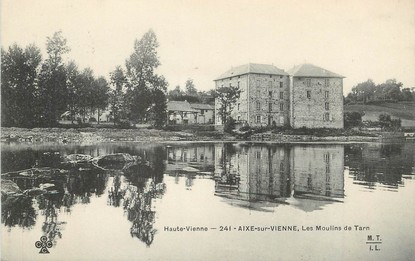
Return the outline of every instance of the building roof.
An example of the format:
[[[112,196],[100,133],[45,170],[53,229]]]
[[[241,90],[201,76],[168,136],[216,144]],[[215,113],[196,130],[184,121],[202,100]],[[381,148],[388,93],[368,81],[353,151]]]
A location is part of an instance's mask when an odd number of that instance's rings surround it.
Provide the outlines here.
[[[337,74],[312,64],[302,64],[300,65],[294,66],[292,69],[288,70],[289,75],[291,75],[295,77],[316,77],[337,78],[345,78],[344,76]]]
[[[191,107],[189,102],[185,101],[168,101],[167,104],[167,110],[170,111],[175,111],[192,112],[198,112],[198,110],[196,110]]]
[[[250,63],[248,64],[243,65],[235,67],[234,67],[229,70],[215,79],[215,80],[219,80],[236,76],[238,76],[250,73],[262,74],[277,75],[288,75],[285,71],[276,67],[272,65],[262,64],[258,64]]]
[[[214,110],[214,107],[213,106],[209,104],[196,103],[192,103],[190,104],[191,108],[199,110]]]

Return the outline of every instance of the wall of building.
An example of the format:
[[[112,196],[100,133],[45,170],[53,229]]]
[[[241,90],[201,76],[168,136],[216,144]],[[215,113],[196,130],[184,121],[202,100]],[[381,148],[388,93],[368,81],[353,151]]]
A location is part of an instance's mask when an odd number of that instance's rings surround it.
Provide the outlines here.
[[[197,113],[197,116],[195,122],[198,124],[213,124],[214,122],[213,116],[214,116],[213,110],[202,110],[204,111],[203,114],[201,112]]]
[[[289,77],[287,76],[257,74],[249,74],[249,97],[250,95],[249,104],[250,111],[249,116],[249,125],[257,127],[262,126],[266,126],[273,123],[275,121],[276,126],[283,126],[289,124]],[[280,93],[282,93],[282,100],[280,97]],[[260,105],[259,110],[256,104]],[[257,121],[259,116],[259,122]],[[270,103],[271,105],[271,111],[270,108]]]
[[[225,79],[215,81],[215,88],[225,87],[232,86],[239,86],[241,92],[239,101],[234,105],[233,111],[231,115],[235,120],[244,121],[248,121],[248,102],[247,104],[248,98],[248,75],[240,75],[242,76],[237,76]],[[216,117],[215,124],[222,124],[221,118],[218,112],[221,105],[216,99],[215,106]]]
[[[215,87],[218,88],[224,86],[239,86],[241,90],[241,95],[234,107],[231,116],[238,121],[246,122],[251,126],[259,127],[260,126],[265,126],[274,122],[278,126],[289,125],[289,77],[285,76],[262,74],[252,74],[243,75],[216,81]],[[215,124],[222,124],[219,114],[217,113]],[[217,101],[215,105],[216,113],[221,106]],[[280,97],[280,93],[282,93],[282,100]],[[259,108],[257,107],[257,103],[259,103]],[[271,112],[270,109],[269,104],[271,104]]]
[[[292,78],[291,97],[292,106],[291,111],[291,126],[294,128],[308,127],[306,128],[343,128],[343,82],[342,78],[316,78],[294,77]],[[328,80],[328,85],[326,85],[326,80]],[[307,81],[311,81],[308,84]],[[309,97],[307,94],[309,91]]]
[[[195,112],[174,112],[170,111],[169,110],[168,115],[169,124],[195,124],[196,122]]]

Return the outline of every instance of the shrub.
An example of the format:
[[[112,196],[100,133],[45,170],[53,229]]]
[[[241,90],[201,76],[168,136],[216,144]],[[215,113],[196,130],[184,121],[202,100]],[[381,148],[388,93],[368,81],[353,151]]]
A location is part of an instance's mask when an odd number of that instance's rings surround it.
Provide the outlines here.
[[[345,112],[344,115],[344,127],[346,128],[350,128],[360,126],[362,123],[362,117],[364,114],[365,113],[357,112]]]
[[[244,125],[246,126],[243,126],[238,130],[244,132],[245,131],[249,131],[251,129],[249,125]]]
[[[226,122],[224,126],[224,132],[228,133],[232,133],[235,128],[235,120],[231,117],[229,117]]]

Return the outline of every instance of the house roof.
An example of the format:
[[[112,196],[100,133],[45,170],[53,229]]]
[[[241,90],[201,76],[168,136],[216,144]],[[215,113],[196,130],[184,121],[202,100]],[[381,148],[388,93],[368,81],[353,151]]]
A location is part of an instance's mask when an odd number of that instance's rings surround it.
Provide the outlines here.
[[[337,74],[320,67],[316,66],[312,64],[302,64],[300,65],[294,66],[292,69],[288,70],[289,75],[291,75],[295,77],[317,77],[336,78],[345,78],[344,76]]]
[[[203,109],[204,110],[214,110],[214,107],[213,106],[209,104],[196,103],[192,103],[190,104],[191,108],[199,110]]]
[[[196,110],[191,107],[189,102],[185,101],[168,101],[167,104],[167,110],[170,111],[177,111],[192,112],[196,112],[199,110]]]
[[[262,64],[249,63],[249,64],[242,65],[240,66],[234,67],[229,70],[215,79],[215,80],[219,80],[232,77],[246,74],[251,73],[261,74],[278,75],[288,75],[285,71],[276,67],[272,65]]]

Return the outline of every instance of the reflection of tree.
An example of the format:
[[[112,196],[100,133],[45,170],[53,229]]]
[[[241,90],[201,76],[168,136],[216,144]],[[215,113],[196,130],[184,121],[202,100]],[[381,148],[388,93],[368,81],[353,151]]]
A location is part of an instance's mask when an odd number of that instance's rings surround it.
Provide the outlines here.
[[[107,175],[104,173],[97,172],[93,170],[77,170],[71,169],[69,173],[66,178],[65,187],[65,193],[63,197],[63,204],[70,212],[70,207],[76,203],[86,204],[90,203],[90,199],[93,194],[99,196],[103,194],[105,189],[107,179]]]
[[[113,183],[109,191],[108,192],[108,204],[115,207],[119,207],[120,205],[121,200],[123,197],[123,192],[120,187],[121,185],[120,175],[119,174],[113,177]]]
[[[144,155],[143,160],[145,163],[132,166],[127,170],[125,172],[125,176],[130,183],[124,191],[124,210],[126,211],[128,220],[132,222],[132,226],[130,230],[131,236],[138,238],[148,246],[152,245],[156,231],[153,227],[155,220],[155,211],[152,210],[152,203],[153,199],[160,197],[165,193],[165,184],[162,182],[165,169],[163,158],[165,151],[156,151],[155,154],[151,154],[153,161],[147,161],[147,155]]]
[[[137,188],[136,186],[130,185],[127,187],[125,195],[124,208],[126,211],[128,220],[132,222],[132,226],[130,230],[131,235],[138,238],[149,246],[152,244],[156,230],[152,227],[155,222],[155,211],[152,210],[152,200],[157,197],[159,197],[164,194],[165,190],[165,185],[162,183],[155,184],[151,179],[144,188]]]
[[[237,153],[235,149],[232,144],[225,143],[222,148],[222,152],[217,156],[221,156],[218,158],[219,166],[215,166],[218,170],[215,176],[215,188],[216,192],[229,192],[233,191],[238,192],[239,190],[240,176],[238,172],[231,170],[235,170],[232,159]]]
[[[410,174],[414,165],[414,152],[411,148],[411,144],[369,144],[367,145],[353,145],[345,147],[345,163],[349,166],[351,175],[353,175],[355,180],[361,182],[369,187],[374,188],[376,183],[386,185],[391,188],[397,188],[402,182],[402,175],[406,174]]]
[[[12,196],[8,197],[2,202],[1,207],[1,219],[5,226],[12,227],[16,225],[23,227],[28,228],[32,227],[35,223],[36,218],[36,214],[35,210],[32,205],[32,199],[31,197],[20,195],[22,196]]]
[[[45,236],[56,245],[56,238],[62,238],[62,233],[61,233],[63,222],[58,222],[58,216],[59,210],[62,205],[62,200],[63,198],[59,195],[54,194],[50,195],[46,194],[45,195],[41,195],[37,197],[38,206],[41,211],[41,214],[45,216],[45,219],[42,226],[42,230],[44,235]]]

